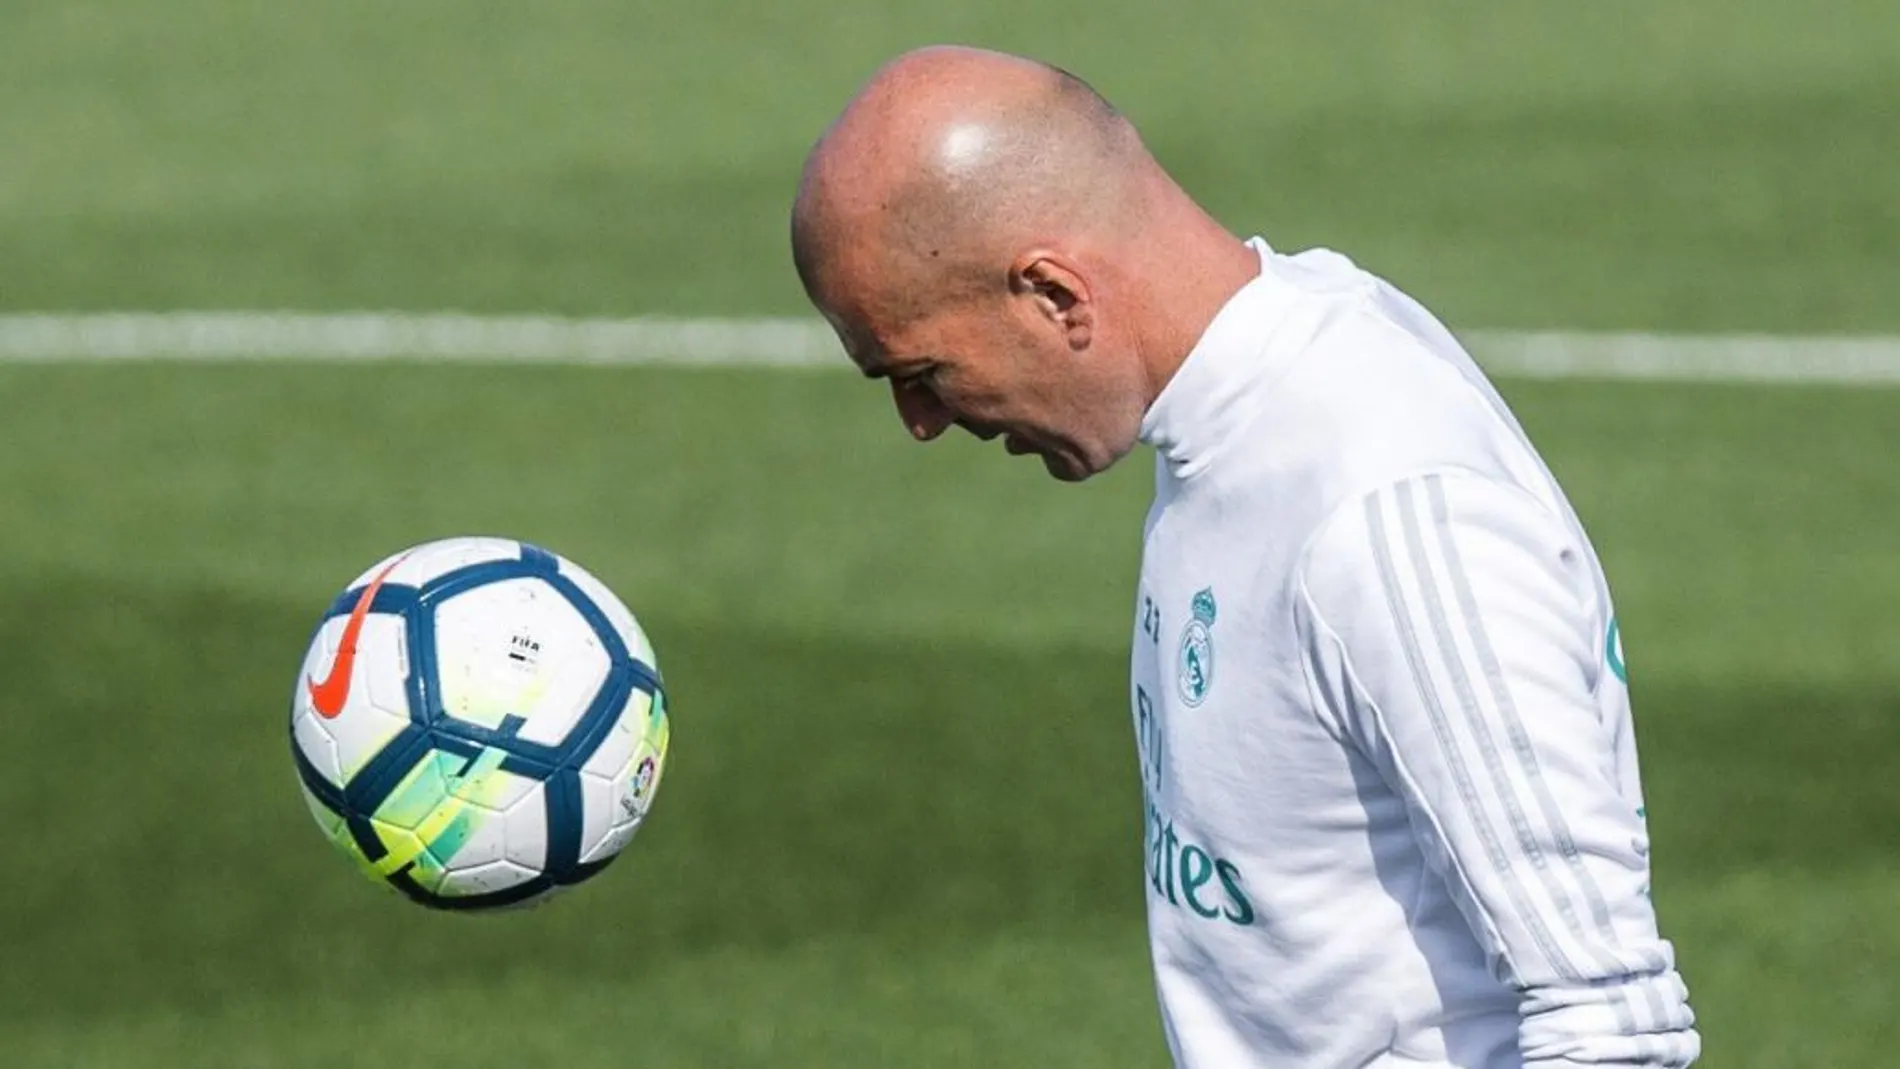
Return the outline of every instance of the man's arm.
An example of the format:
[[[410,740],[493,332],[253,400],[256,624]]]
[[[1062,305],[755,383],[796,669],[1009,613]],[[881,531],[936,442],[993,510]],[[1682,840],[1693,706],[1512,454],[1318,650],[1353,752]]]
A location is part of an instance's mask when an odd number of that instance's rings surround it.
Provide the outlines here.
[[[1648,891],[1647,843],[1637,800],[1619,788],[1617,747],[1626,725],[1603,723],[1595,695],[1606,682],[1589,555],[1564,522],[1529,493],[1473,474],[1449,472],[1406,480],[1348,504],[1330,519],[1309,546],[1302,576],[1301,624],[1315,688],[1340,727],[1404,800],[1426,856],[1447,882],[1497,974],[1520,993],[1520,1044],[1526,1069],[1590,1066],[1681,1067],[1695,1060],[1700,1044],[1670,945],[1659,937]]]

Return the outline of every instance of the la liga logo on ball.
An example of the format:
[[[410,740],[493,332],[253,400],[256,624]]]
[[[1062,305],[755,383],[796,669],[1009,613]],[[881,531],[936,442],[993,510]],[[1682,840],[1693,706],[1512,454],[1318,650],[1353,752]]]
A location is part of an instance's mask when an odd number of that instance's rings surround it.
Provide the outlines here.
[[[654,757],[649,756],[642,759],[629,782],[627,793],[622,799],[622,807],[631,814],[643,811],[647,805],[650,794],[656,783],[658,772],[658,763]]]
[[[351,583],[324,614],[305,658],[290,710],[291,750],[307,804],[326,836],[368,876],[433,909],[482,910],[535,902],[596,875],[623,850],[644,820],[663,772],[670,734],[664,691],[651,643],[629,609],[605,585],[572,562],[531,544],[496,538],[454,538],[393,554]]]

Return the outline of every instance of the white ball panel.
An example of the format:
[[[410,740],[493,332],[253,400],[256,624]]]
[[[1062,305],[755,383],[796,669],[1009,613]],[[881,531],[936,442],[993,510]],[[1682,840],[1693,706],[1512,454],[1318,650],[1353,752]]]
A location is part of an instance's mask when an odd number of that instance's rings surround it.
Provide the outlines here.
[[[446,898],[498,892],[518,886],[536,877],[538,872],[501,859],[484,864],[446,872],[436,892]]]
[[[497,769],[458,781],[449,790],[453,797],[447,804],[461,806],[468,822],[469,836],[447,856],[437,853],[438,858],[450,872],[506,858],[509,831],[508,814],[518,806],[540,809],[540,785],[537,781]],[[438,839],[437,851],[446,850],[445,845]]]
[[[589,856],[583,856],[583,861],[592,862],[615,856],[625,849],[632,839],[638,826],[638,821],[619,825],[610,830]]]
[[[582,795],[582,831],[579,861],[590,862],[599,859],[601,847],[611,831],[614,784],[612,778],[593,774],[583,771],[579,777]]]
[[[294,717],[292,731],[294,743],[323,778],[332,784],[341,787],[344,781],[335,741],[324,726],[324,721],[307,707],[292,712]]]
[[[639,715],[649,700],[644,693],[636,693],[597,750],[582,767],[580,777],[583,793],[583,829],[580,860],[590,862],[612,855],[625,845],[624,837],[614,842],[616,830],[627,823],[628,807],[632,802],[628,787],[633,762],[640,743],[639,726],[644,724],[644,715]]]
[[[504,813],[479,805],[469,805],[458,814],[457,820],[466,819],[469,823],[469,836],[448,856],[436,855],[436,860],[452,873],[505,858],[507,831]]]
[[[546,867],[548,819],[546,811],[546,794],[544,785],[535,782],[519,801],[507,808],[503,822],[505,827],[505,855],[508,860],[535,872],[541,871]]]
[[[661,755],[645,734],[652,698],[638,692],[602,746],[583,767],[581,777],[584,801],[584,833],[581,860],[591,862],[610,857],[625,848],[647,815],[659,781]]]
[[[448,573],[471,565],[500,560],[515,560],[520,558],[520,544],[514,540],[488,537],[460,537],[424,543],[389,556],[359,575],[346,589],[354,589],[366,585],[393,563],[401,561],[385,578],[385,583],[408,586],[419,586]]]
[[[522,717],[521,739],[552,746],[567,738],[607,676],[610,662],[593,629],[560,592],[538,578],[522,578],[487,584],[449,598],[436,609],[437,665],[444,709],[454,718],[496,729],[508,715]]]
[[[401,618],[385,614],[366,615],[359,636],[347,700],[334,719],[320,716],[309,694],[313,682],[326,680],[334,664],[348,617],[339,616],[327,621],[312,644],[297,684],[292,706],[293,728],[304,753],[334,782],[342,786],[409,723],[402,646],[406,639]],[[327,757],[317,741],[319,732],[333,744]]]
[[[597,604],[618,631],[633,657],[641,663],[658,671],[654,648],[632,612],[609,588],[590,573],[570,560],[559,558],[559,571],[570,579]]]
[[[597,749],[582,766],[582,772],[606,779],[610,779],[625,772],[639,744],[641,728],[645,721],[643,711],[650,700],[644,692],[635,692]]]
[[[409,677],[408,632],[404,618],[388,615],[378,615],[365,618],[364,630],[359,642],[356,686],[364,691],[363,698],[371,708],[395,715],[406,722],[409,718],[409,698],[406,684]]]
[[[540,788],[539,781],[515,773],[496,770],[478,779],[461,781],[452,788],[454,796],[474,802],[498,814],[503,814],[522,804],[539,804],[525,801]]]

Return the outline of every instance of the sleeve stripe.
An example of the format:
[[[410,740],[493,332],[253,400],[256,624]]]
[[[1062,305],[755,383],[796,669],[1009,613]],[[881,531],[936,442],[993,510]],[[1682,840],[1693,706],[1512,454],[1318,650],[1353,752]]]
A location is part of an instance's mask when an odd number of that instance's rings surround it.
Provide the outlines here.
[[[1633,968],[1615,951],[1615,933],[1606,926],[1602,940],[1589,940],[1563,875],[1578,876],[1580,865],[1571,836],[1552,804],[1543,811],[1552,838],[1571,845],[1571,863],[1564,874],[1555,871],[1493,734],[1491,720],[1473,685],[1474,674],[1485,674],[1500,718],[1523,745],[1515,756],[1527,756],[1530,744],[1502,683],[1500,670],[1461,568],[1453,573],[1448,514],[1439,477],[1427,476],[1429,502],[1420,503],[1413,483],[1400,483],[1391,493],[1421,606],[1409,605],[1398,571],[1391,528],[1381,511],[1373,534],[1389,603],[1420,693],[1432,715],[1434,731],[1475,827],[1525,929],[1553,971],[1576,980],[1652,970],[1644,963]],[[1454,633],[1422,526],[1429,519],[1447,573],[1454,575],[1468,639],[1481,667],[1474,673]],[[1535,875],[1533,887],[1525,885],[1492,818],[1500,809],[1514,836],[1517,855]],[[1429,631],[1452,692],[1445,694],[1425,657],[1419,631]],[[1609,1004],[1625,1031],[1640,1033],[1631,999],[1620,993]],[[1548,790],[1534,759],[1517,770],[1525,783]],[[1452,703],[1463,717],[1461,725],[1452,725],[1445,710]],[[1583,969],[1565,947],[1583,952],[1590,961]],[[1663,1016],[1661,1005],[1647,1005],[1652,1023]],[[1482,771],[1483,781],[1474,780],[1473,771]],[[1460,740],[1460,726],[1469,740]]]
[[[1438,655],[1447,672],[1458,709],[1464,714],[1466,729],[1479,754],[1490,786],[1515,835],[1518,850],[1538,875],[1548,897],[1572,936],[1581,935],[1581,925],[1569,895],[1553,878],[1548,859],[1515,790],[1475,690],[1463,656],[1457,646],[1421,532],[1419,510],[1411,482],[1397,487],[1399,518],[1426,615],[1426,623],[1437,644]],[[1473,646],[1485,647],[1481,623],[1474,618],[1467,621]],[[1539,775],[1535,766],[1521,770],[1527,779]]]
[[[1460,613],[1468,626],[1475,656],[1513,751],[1555,841],[1559,854],[1580,884],[1598,931],[1612,935],[1608,905],[1583,866],[1573,837],[1551,793],[1507,685],[1484,624],[1462,562],[1462,556],[1449,524],[1449,512],[1440,477],[1431,475],[1425,481],[1435,536],[1441,546],[1447,573]],[[1462,667],[1447,649],[1446,655],[1463,690],[1468,688]],[[1434,611],[1435,621],[1442,625],[1442,611]],[[1483,740],[1487,748],[1493,750],[1488,734]],[[1422,575],[1426,574],[1424,562],[1417,563]],[[1535,842],[1526,842],[1529,850],[1537,850]],[[1476,709],[1476,699],[1469,699],[1469,706]],[[1408,536],[1416,535],[1408,523]]]
[[[1490,862],[1511,901],[1519,921],[1557,975],[1568,983],[1585,983],[1585,976],[1561,950],[1540,913],[1528,902],[1522,885],[1510,875],[1510,862],[1488,818],[1488,809],[1478,792],[1439,699],[1437,688],[1433,685],[1400,583],[1387,529],[1382,491],[1365,498],[1366,520],[1372,550],[1391,614],[1418,692],[1462,802]]]
[[[1326,541],[1316,543],[1299,590],[1310,618],[1308,688],[1318,688],[1340,731],[1373,762],[1410,811],[1414,835],[1468,917],[1498,979],[1518,989],[1525,1063],[1686,1066],[1700,1047],[1669,945],[1655,934],[1647,902],[1605,896],[1638,891],[1623,848],[1618,781],[1594,756],[1598,739],[1622,747],[1627,724],[1602,725],[1583,698],[1596,634],[1588,591],[1572,586],[1555,557],[1576,531],[1520,491],[1486,480],[1462,481],[1458,473],[1421,473],[1359,497]],[[1325,619],[1328,606],[1351,626],[1335,632]]]
[[[1502,721],[1514,744],[1520,778],[1545,800],[1549,790],[1510,697],[1455,546],[1439,475],[1425,478],[1428,502],[1422,507],[1410,482],[1396,487],[1398,512],[1428,621],[1470,735],[1482,757],[1489,784],[1517,836],[1517,847],[1542,886],[1544,898],[1555,910],[1570,938],[1591,951],[1608,947],[1604,954],[1591,954],[1593,975],[1613,975],[1631,971],[1614,951],[1615,933],[1608,926],[1605,905],[1601,941],[1588,940],[1572,897],[1546,853],[1494,737],[1491,719],[1474,689],[1471,667],[1453,632],[1431,555],[1421,530],[1422,520],[1430,519],[1439,557],[1452,584],[1473,654],[1488,685],[1497,721]],[[1569,875],[1584,878],[1570,832],[1552,801],[1540,814],[1560,853],[1569,845]],[[1625,1032],[1639,1032],[1628,998],[1619,996],[1611,1005]],[[1516,875],[1507,871],[1502,877],[1515,883]],[[1581,892],[1588,899],[1591,884]]]
[[[1512,750],[1564,864],[1584,897],[1596,935],[1614,956],[1623,957],[1607,900],[1585,865],[1568,823],[1539,765],[1534,747],[1503,675],[1503,671],[1482,619],[1451,524],[1442,476],[1432,475],[1424,480],[1435,537],[1441,547],[1447,573],[1459,611],[1469,630],[1476,658]],[[1633,962],[1620,962],[1626,971],[1663,972],[1669,967],[1659,952],[1652,950]],[[1667,1015],[1654,990],[1644,987],[1654,1022],[1661,1022]],[[1559,901],[1575,936],[1583,934],[1566,898]],[[1516,798],[1507,795],[1507,803],[1517,812]],[[1421,566],[1421,582],[1429,582],[1429,573]],[[1486,748],[1492,749],[1488,735],[1481,735]],[[1452,664],[1452,648],[1446,647],[1447,662]],[[1474,731],[1482,733],[1482,724],[1474,723]],[[1462,679],[1461,666],[1452,669]],[[1476,713],[1475,701],[1466,706]]]

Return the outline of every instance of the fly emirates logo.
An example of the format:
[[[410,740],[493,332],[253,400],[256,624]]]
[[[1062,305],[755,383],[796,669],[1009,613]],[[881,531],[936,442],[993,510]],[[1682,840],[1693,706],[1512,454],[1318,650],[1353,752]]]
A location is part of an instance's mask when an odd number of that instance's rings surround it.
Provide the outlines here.
[[[1255,910],[1247,894],[1244,875],[1236,864],[1180,834],[1161,802],[1164,740],[1156,708],[1145,686],[1136,686],[1136,715],[1143,784],[1146,852],[1145,868],[1151,894],[1171,907],[1188,912],[1205,922],[1246,927],[1255,923]]]

